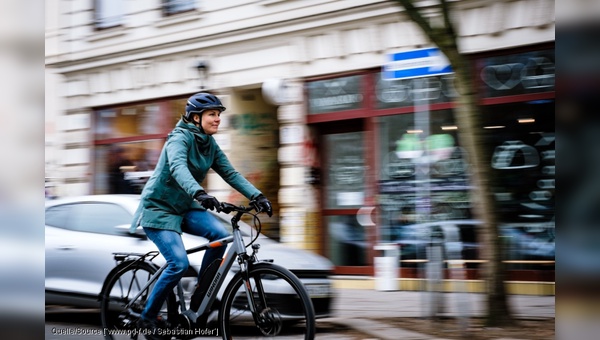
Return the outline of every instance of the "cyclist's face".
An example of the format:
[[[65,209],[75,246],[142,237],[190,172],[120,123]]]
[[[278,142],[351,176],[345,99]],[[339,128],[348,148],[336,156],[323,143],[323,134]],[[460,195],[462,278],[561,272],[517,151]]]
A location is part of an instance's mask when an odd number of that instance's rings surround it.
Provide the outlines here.
[[[218,110],[207,110],[203,112],[201,120],[201,125],[205,133],[209,135],[215,134],[218,130],[219,125],[221,121],[220,114],[222,113]]]

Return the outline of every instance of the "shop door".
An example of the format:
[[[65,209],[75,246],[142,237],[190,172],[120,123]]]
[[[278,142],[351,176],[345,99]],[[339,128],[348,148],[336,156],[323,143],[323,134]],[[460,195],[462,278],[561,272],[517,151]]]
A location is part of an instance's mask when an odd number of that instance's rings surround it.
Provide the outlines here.
[[[368,261],[368,254],[370,234],[369,226],[364,224],[357,214],[360,208],[364,207],[367,201],[367,173],[369,169],[365,157],[367,151],[365,137],[367,133],[362,128],[362,122],[344,122],[343,127],[338,126],[327,128],[321,130],[321,138],[323,149],[323,221],[326,233],[324,248],[327,257],[336,265],[338,273],[353,273],[357,271],[346,267],[367,266],[370,261]]]

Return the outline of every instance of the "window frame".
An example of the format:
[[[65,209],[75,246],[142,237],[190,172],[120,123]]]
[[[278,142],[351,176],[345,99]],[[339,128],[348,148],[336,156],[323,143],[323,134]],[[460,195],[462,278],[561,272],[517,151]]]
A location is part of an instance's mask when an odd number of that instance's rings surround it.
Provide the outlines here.
[[[161,8],[163,16],[167,17],[180,14],[182,13],[186,13],[198,10],[197,0],[162,0],[161,4]],[[170,9],[169,6],[177,6],[177,4],[185,8],[179,9]],[[185,5],[189,5],[189,9],[187,6]]]
[[[94,0],[94,19],[93,21],[94,29],[98,31],[116,28],[124,26],[125,10],[124,1],[97,0]],[[115,15],[104,15],[103,11],[109,11],[103,7],[107,4],[110,4],[111,11],[118,7],[119,14]]]

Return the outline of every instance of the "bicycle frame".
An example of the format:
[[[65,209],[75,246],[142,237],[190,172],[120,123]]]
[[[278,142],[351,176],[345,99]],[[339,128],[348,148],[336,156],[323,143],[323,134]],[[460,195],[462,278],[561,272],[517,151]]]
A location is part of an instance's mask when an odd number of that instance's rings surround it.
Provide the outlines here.
[[[225,246],[230,243],[233,243],[231,248],[226,252],[212,281],[206,294],[202,299],[200,306],[196,312],[187,308],[183,293],[183,288],[180,280],[177,285],[177,292],[181,309],[184,315],[195,323],[200,316],[209,310],[213,303],[220,288],[224,282],[227,274],[231,268],[235,260],[238,259],[239,254],[247,254],[242,235],[237,224],[244,212],[236,212],[236,214],[232,219],[233,232],[230,236],[194,247],[186,250],[186,254],[191,254],[206,250],[210,248]],[[157,280],[160,275],[166,268],[168,264],[164,263],[157,271],[124,308],[129,309],[146,290]],[[245,266],[247,262],[240,260],[241,272],[248,270]],[[253,299],[249,299],[251,312],[255,312],[255,308]],[[248,286],[244,285],[248,298],[251,294]]]

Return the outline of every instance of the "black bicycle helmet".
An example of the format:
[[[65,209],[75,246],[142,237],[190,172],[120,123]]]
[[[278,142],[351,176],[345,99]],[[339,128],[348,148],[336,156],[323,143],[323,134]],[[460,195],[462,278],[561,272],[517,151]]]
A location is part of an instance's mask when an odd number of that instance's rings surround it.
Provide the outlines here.
[[[220,100],[214,95],[209,93],[201,92],[193,95],[189,98],[186,105],[184,117],[188,120],[192,120],[192,114],[197,114],[201,115],[203,111],[210,109],[218,110],[221,112],[225,111],[226,109],[222,104]]]

